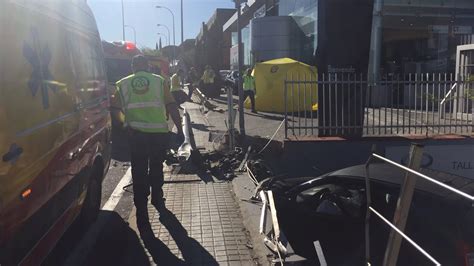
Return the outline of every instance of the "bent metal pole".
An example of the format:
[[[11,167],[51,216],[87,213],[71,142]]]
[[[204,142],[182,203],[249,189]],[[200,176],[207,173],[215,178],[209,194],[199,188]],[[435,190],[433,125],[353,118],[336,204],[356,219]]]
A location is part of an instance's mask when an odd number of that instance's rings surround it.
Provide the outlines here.
[[[241,7],[241,0],[235,0],[235,6],[237,10],[237,21],[238,43],[238,79],[237,77],[238,85],[238,90],[239,100],[238,104],[239,108],[239,126],[241,137],[245,137],[246,133],[245,133],[244,110],[244,104],[242,77],[243,62],[242,35],[240,27]]]

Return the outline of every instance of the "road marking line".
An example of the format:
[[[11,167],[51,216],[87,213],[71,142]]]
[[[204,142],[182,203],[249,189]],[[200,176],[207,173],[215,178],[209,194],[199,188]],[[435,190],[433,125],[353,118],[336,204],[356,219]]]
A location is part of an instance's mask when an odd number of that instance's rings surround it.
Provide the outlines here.
[[[319,241],[316,241],[313,243],[317,254],[317,256],[321,266],[327,266],[327,263],[322,249],[321,245]]]
[[[129,167],[126,172],[117,185],[105,204],[103,205],[102,210],[109,211],[113,211],[117,205],[121,198],[124,192],[123,186],[124,187],[129,184],[132,179],[131,174],[131,167]]]

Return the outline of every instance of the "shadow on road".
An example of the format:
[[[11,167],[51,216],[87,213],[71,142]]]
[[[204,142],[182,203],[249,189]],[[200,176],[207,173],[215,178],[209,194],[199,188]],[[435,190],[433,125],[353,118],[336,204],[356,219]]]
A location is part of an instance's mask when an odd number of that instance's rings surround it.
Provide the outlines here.
[[[44,261],[43,265],[116,265],[120,266],[137,265],[150,265],[148,257],[143,247],[140,242],[139,237],[129,226],[127,222],[116,212],[108,211],[101,211],[97,220],[94,224],[87,228],[83,228],[78,224],[73,224],[62,238],[48,258]]]
[[[201,131],[209,132],[210,130],[208,129],[214,127],[212,126],[208,126],[203,124],[197,123],[191,123],[191,127],[194,129]]]
[[[284,114],[280,115],[271,115],[264,113],[260,113],[262,112],[256,113],[247,112],[244,114],[252,116],[261,117],[270,120],[275,120],[282,121],[284,118]]]
[[[114,127],[112,130],[112,137],[111,135],[112,143],[112,159],[122,162],[126,162],[130,161],[130,148],[128,140],[127,133],[124,129]]]
[[[210,174],[204,171],[200,170],[201,171],[197,171],[197,174],[199,178],[201,178],[202,181],[206,183],[213,183],[214,181],[213,176]]]
[[[219,103],[223,104],[227,104],[227,95],[223,96],[221,94],[221,96],[213,98],[212,100]],[[235,98],[234,96],[233,100],[233,104],[238,104],[238,98]]]
[[[197,241],[189,236],[186,230],[179,221],[174,214],[169,211],[170,210],[165,209],[160,212],[160,221],[166,228],[175,242],[182,254],[185,263],[188,264],[214,265],[218,265],[218,264],[214,257]],[[162,265],[174,265],[165,263]]]
[[[109,216],[107,222],[97,240],[94,248],[93,248],[86,265],[150,265],[148,257],[144,249],[136,232],[129,227],[128,223],[121,218],[116,212],[107,212]]]

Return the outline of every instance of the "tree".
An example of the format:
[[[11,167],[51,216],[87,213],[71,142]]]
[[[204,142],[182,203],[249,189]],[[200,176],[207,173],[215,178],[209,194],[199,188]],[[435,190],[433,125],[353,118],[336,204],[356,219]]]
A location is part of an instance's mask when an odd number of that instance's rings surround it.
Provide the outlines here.
[[[148,47],[144,47],[141,49],[144,55],[155,56],[162,56],[162,52],[160,50],[156,50]]]

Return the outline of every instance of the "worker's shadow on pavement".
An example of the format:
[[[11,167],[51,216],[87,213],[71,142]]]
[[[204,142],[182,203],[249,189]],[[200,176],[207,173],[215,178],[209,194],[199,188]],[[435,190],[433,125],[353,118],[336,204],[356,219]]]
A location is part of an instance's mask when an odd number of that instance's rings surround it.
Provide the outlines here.
[[[213,101],[224,104],[227,104],[227,96],[221,96],[214,98]],[[233,104],[238,104],[238,98],[233,98]]]
[[[168,231],[178,247],[182,254],[185,264],[217,265],[218,264],[214,257],[197,241],[193,238],[189,236],[186,230],[179,221],[173,213],[166,209],[165,209],[160,212],[160,217],[159,219],[163,226],[165,226]]]
[[[158,265],[185,265],[185,262],[181,260],[173,254],[170,250],[162,241],[157,238],[153,236],[149,236],[145,237],[142,234],[142,239],[147,239],[144,240],[144,244],[147,249],[152,257],[154,262]]]
[[[198,123],[191,123],[191,127],[194,129],[201,131],[208,132],[210,131],[209,128],[213,128],[215,126],[208,126],[204,124]]]

